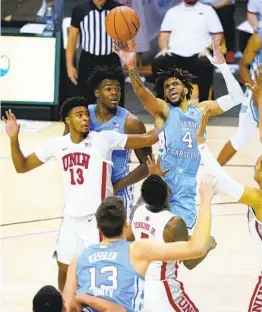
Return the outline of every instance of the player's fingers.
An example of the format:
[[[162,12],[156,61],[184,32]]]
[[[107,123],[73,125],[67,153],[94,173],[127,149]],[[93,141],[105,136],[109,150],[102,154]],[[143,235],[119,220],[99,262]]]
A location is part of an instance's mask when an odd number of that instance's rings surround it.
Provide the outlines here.
[[[5,124],[7,121],[5,117],[3,116],[2,115],[2,119]]]
[[[258,79],[259,81],[258,70],[254,70],[254,79],[257,83]]]
[[[165,176],[170,170],[171,169],[164,169],[163,172]]]
[[[150,158],[151,160],[155,165],[156,161],[155,156],[152,152],[152,154]]]
[[[10,116],[9,111],[7,111],[5,112],[7,120],[10,120],[11,117]]]
[[[253,86],[249,83],[245,83],[245,86],[251,90],[252,92],[253,90]]]

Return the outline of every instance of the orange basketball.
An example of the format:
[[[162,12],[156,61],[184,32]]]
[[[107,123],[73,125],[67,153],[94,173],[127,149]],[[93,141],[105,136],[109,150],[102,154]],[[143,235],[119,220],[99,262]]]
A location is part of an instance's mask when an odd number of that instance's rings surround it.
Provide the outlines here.
[[[126,6],[119,6],[110,11],[110,12],[107,16],[105,22],[106,31],[110,37],[117,41],[125,42],[134,38],[137,34],[139,30],[140,26],[140,22],[138,14],[132,9]]]

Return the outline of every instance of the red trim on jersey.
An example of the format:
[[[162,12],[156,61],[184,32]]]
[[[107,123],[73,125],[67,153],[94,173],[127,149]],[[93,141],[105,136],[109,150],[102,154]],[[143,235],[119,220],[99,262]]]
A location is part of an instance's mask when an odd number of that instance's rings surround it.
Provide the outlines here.
[[[169,35],[172,31],[171,30],[169,31],[165,30],[167,31],[160,31],[160,33],[169,33]]]
[[[102,176],[101,191],[101,200],[102,202],[105,198],[106,192],[106,187],[107,171],[107,163],[105,162],[103,162],[102,169]]]
[[[194,308],[194,312],[199,312],[198,308],[195,305],[185,292],[183,283],[181,281],[177,280],[177,272],[179,267],[178,263],[176,263],[175,268],[175,278],[176,280],[179,284],[183,295],[192,306]]]
[[[248,210],[247,215],[248,221],[250,221],[250,208],[248,206]]]
[[[170,305],[174,308],[175,311],[179,312],[181,311],[173,299],[171,291],[169,285],[167,281],[163,281],[163,282],[166,292]]]
[[[258,234],[262,242],[262,235],[259,230],[259,225],[257,221],[255,221],[255,227]]]
[[[167,262],[162,262],[161,270],[160,275],[160,280],[165,280],[166,278],[166,268]]]
[[[259,279],[257,284],[255,288],[252,296],[250,302],[248,312],[252,312],[252,308],[254,301],[256,295],[258,290],[260,287],[261,280],[261,276],[259,276]]]
[[[253,12],[249,10],[246,11],[251,14],[258,15],[258,12]]]

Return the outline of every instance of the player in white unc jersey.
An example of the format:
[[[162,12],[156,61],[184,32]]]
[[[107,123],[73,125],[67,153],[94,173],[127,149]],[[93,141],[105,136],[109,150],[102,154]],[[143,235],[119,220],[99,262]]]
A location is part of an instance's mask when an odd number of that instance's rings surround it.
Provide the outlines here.
[[[94,215],[98,206],[104,198],[113,194],[113,188],[111,180],[111,155],[113,150],[120,149],[126,149],[141,148],[145,146],[150,146],[157,141],[157,135],[152,130],[150,134],[136,135],[130,135],[122,134],[112,131],[97,132],[89,131],[90,119],[87,107],[87,101],[83,98],[77,97],[66,100],[63,105],[61,111],[62,119],[69,125],[70,133],[65,136],[61,136],[48,140],[37,152],[25,157],[20,149],[18,137],[19,133],[19,127],[14,114],[10,111],[6,113],[7,120],[4,119],[6,126],[6,131],[10,138],[12,159],[17,173],[24,173],[40,166],[52,158],[56,158],[62,171],[62,176],[64,191],[64,217],[61,224],[57,245],[57,257],[59,269],[58,279],[59,285],[59,289],[62,290],[65,282],[67,269],[68,265],[71,261],[76,251],[95,241],[99,241],[99,233],[97,229]]]
[[[83,250],[80,254],[75,257],[69,267],[64,293],[65,306],[70,310],[70,303],[76,294],[87,294],[100,297],[111,301],[122,306],[129,312],[138,312],[143,311],[144,283],[144,277],[151,261],[175,261],[198,258],[206,255],[210,239],[211,221],[211,212],[210,201],[213,195],[214,187],[204,182],[201,186],[201,192],[205,193],[203,202],[201,204],[197,223],[193,235],[189,241],[173,242],[168,243],[160,242],[144,239],[131,242],[126,242],[126,235],[130,230],[129,223],[126,219],[126,212],[121,198],[116,196],[109,197],[102,202],[96,213],[97,225],[103,235],[103,242],[91,245]],[[159,307],[159,311],[166,311]]]
[[[240,149],[252,138],[257,130],[257,126],[259,123],[260,135],[260,140],[262,144],[262,106],[258,107],[258,103],[254,103],[252,92],[248,86],[245,93],[245,97],[242,104],[239,115],[239,123],[238,128],[236,132],[229,142],[228,141],[222,149],[217,159],[220,165],[225,165],[236,153]],[[240,74],[242,82],[251,86],[255,83],[254,71],[258,70],[259,64],[262,64],[262,27],[257,32],[253,34],[249,40],[240,63]]]
[[[214,177],[214,182],[216,185],[216,191],[229,196],[236,201],[248,205],[248,213],[247,213],[249,229],[254,246],[260,257],[262,260],[262,154],[259,158],[255,166],[254,177],[260,188],[247,187],[242,185],[227,175],[209,150],[207,145],[204,142],[204,134],[208,121],[209,115],[209,111],[204,113],[197,133],[196,138],[201,155],[201,159],[204,165],[205,171]],[[262,272],[258,279],[258,282],[255,288],[249,304],[248,312],[262,311]],[[253,95],[262,105],[262,72],[261,70],[260,83],[254,86]]]
[[[148,238],[155,242],[163,242],[188,241],[188,231],[185,223],[182,218],[173,215],[170,211],[169,203],[168,186],[161,176],[156,174],[151,174],[143,183],[141,189],[141,198],[136,205],[132,214],[132,232],[136,240],[143,238]],[[151,263],[148,268],[145,280],[145,289],[144,312],[157,312],[161,310],[166,312],[177,311],[190,311],[194,312],[199,311],[193,302],[185,292],[183,284],[178,278],[179,261],[169,261],[167,262],[157,261]],[[188,269],[192,269],[202,261],[204,257],[198,259],[182,261]],[[149,172],[161,173],[161,170],[153,161],[149,160]],[[212,194],[207,194],[200,191],[200,199],[201,205],[205,200],[211,200]],[[211,236],[208,251],[216,247],[216,243]],[[209,195],[211,198],[204,198]]]
[[[136,67],[137,62],[136,57],[136,51],[134,45],[130,42],[128,47],[123,47],[120,44],[116,45],[116,51],[122,60],[127,66],[134,91],[147,110],[154,118],[160,144],[159,148],[160,164],[162,169],[171,169],[164,177],[171,190],[170,203],[171,212],[176,215],[182,217],[191,233],[195,223],[196,217],[196,205],[195,201],[196,193],[196,177],[200,161],[200,157],[195,140],[195,135],[203,109],[207,106],[211,106],[212,116],[221,114],[242,102],[244,95],[240,86],[235,79],[226,63],[219,46],[219,42],[215,40],[213,45],[214,55],[212,62],[215,66],[219,67],[227,85],[228,91],[228,95],[223,96],[214,101],[209,101],[201,102],[197,107],[189,104],[189,100],[191,96],[193,87],[191,82],[193,77],[189,72],[174,67],[166,71],[161,71],[155,84],[156,96],[145,86],[140,77]]]
[[[91,131],[97,131],[112,130],[120,133],[133,134],[141,134],[146,132],[145,126],[139,119],[124,108],[118,106],[121,95],[121,89],[125,81],[125,77],[122,68],[117,67],[98,66],[90,75],[86,83],[88,92],[96,95],[96,104],[89,105],[89,108],[91,123],[90,127]],[[140,164],[130,172],[129,168],[130,162],[131,150],[123,150],[113,151],[112,156],[113,167],[112,170],[112,182],[114,187],[115,195],[122,196],[127,212],[128,220],[134,204],[134,184],[138,182],[147,176],[148,172],[146,164],[146,157],[151,154],[151,148],[135,149],[134,152]]]

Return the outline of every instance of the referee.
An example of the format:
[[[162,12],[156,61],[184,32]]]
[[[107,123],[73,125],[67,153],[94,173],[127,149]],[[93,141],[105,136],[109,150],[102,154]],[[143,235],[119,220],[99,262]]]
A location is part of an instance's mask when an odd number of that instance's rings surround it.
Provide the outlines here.
[[[113,52],[113,43],[111,38],[107,34],[105,28],[105,20],[110,10],[120,5],[119,3],[113,0],[87,0],[82,3],[76,5],[72,12],[71,25],[69,31],[68,42],[66,52],[66,63],[68,76],[75,86],[76,84],[78,89],[78,94],[87,97],[87,92],[85,83],[90,74],[96,66],[102,65],[113,66],[122,66],[118,55]],[[74,63],[78,38],[80,33],[80,41],[82,50],[79,62],[78,71],[75,67]],[[95,95],[92,99],[89,95],[88,99],[90,103],[95,103]],[[120,105],[123,103],[124,99],[123,92]]]

